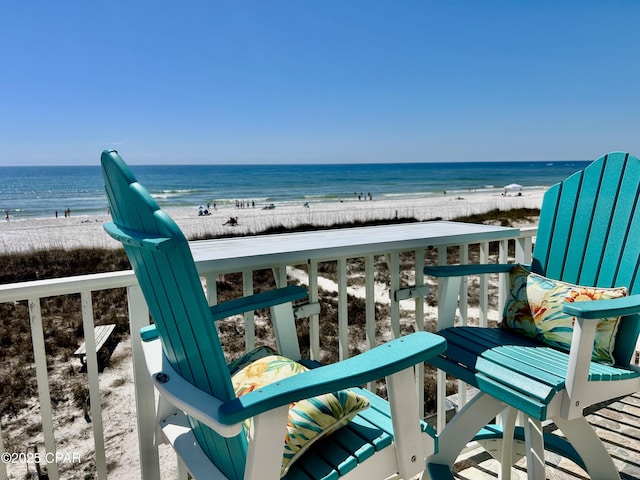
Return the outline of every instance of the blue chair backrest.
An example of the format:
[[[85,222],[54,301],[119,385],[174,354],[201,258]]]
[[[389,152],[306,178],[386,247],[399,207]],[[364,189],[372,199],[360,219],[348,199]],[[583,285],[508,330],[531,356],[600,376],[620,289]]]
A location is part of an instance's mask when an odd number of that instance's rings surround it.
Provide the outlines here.
[[[640,160],[626,153],[613,152],[595,161],[582,171],[578,172],[550,188],[544,196],[533,256],[532,271],[551,278],[585,286],[607,287],[626,286],[631,294],[640,293],[639,267],[640,263],[640,207],[638,203],[640,192]],[[620,328],[614,353],[618,364],[628,364],[635,347],[640,327],[640,322],[623,319]]]
[[[103,151],[101,161],[113,223],[105,225],[106,231],[122,242],[137,277],[162,343],[163,351],[173,368],[192,384],[223,401],[235,398],[229,373],[217,333],[186,238],[174,221],[162,211],[146,189],[139,184],[128,167],[115,151]],[[189,419],[202,448],[214,464],[230,479],[243,478],[247,445],[244,433],[232,438],[224,438],[194,419]]]

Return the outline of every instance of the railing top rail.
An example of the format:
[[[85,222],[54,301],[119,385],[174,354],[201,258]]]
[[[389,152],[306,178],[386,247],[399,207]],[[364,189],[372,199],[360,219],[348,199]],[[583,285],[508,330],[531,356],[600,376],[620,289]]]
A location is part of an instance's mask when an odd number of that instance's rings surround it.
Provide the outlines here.
[[[340,230],[345,235],[336,235],[336,230],[330,230],[247,237],[235,237],[190,243],[198,269],[203,273],[211,272],[222,273],[236,272],[248,267],[255,269],[270,267],[282,264],[296,264],[311,259],[322,260],[352,255],[359,256],[368,254],[407,250],[421,246],[441,246],[465,243],[474,243],[535,235],[536,228],[525,228],[521,229],[441,221],[443,222],[421,222],[412,224],[349,228]],[[132,286],[138,283],[132,270],[22,282],[0,285],[0,303],[26,300],[36,297],[45,297]]]
[[[520,237],[532,237],[536,235],[538,230],[538,229],[537,225],[533,227],[524,227],[520,228]]]
[[[428,246],[440,246],[473,243],[519,237],[519,230],[515,228],[446,221],[432,221],[411,223],[291,233],[259,236],[239,237],[191,242],[190,246],[196,263],[200,272],[210,272],[223,273],[240,271],[246,268],[266,268],[276,265],[296,265],[311,259],[320,260],[359,256],[397,251],[405,251]]]
[[[91,291],[132,286],[137,284],[136,278],[132,270],[75,276],[15,283],[0,285],[0,303],[7,302],[27,300],[34,297],[47,297],[59,295],[72,294],[84,291]]]

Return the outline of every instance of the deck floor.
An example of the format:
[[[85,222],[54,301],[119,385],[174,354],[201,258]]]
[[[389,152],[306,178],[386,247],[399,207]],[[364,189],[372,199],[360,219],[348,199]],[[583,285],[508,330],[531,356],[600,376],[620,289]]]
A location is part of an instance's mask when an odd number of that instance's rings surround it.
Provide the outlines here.
[[[604,406],[587,417],[605,443],[606,447],[612,456],[619,470],[623,480],[640,480],[640,392]],[[467,452],[459,460],[454,469],[456,479],[466,480],[497,479],[498,463],[483,450],[479,448]],[[579,467],[572,462],[547,452],[547,458],[546,479],[551,480],[589,480],[587,474]],[[526,462],[522,459],[512,470],[513,479],[526,479]]]

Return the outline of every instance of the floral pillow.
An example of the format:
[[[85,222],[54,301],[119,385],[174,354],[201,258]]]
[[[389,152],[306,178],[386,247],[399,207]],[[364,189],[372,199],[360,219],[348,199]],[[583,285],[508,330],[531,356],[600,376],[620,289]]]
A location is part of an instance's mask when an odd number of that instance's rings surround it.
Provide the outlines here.
[[[278,353],[271,347],[264,345],[266,346],[260,346],[255,348],[251,351],[229,363],[228,367],[230,375],[233,375],[240,370],[249,364],[261,358],[271,355],[274,355]]]
[[[281,476],[285,475],[291,466],[313,443],[335,431],[349,422],[356,414],[369,406],[368,399],[347,389],[291,403],[289,412],[282,465]],[[277,355],[272,355],[259,359],[248,365],[232,376],[232,382],[235,392],[238,397],[267,385],[298,374],[308,370],[306,367],[285,357]],[[250,418],[245,425],[248,431],[250,427]]]
[[[572,302],[619,298],[627,295],[626,287],[614,288],[601,288],[585,287],[550,279],[528,271],[522,265],[516,265],[510,273],[510,286],[503,316],[502,327],[530,337],[562,350],[569,351],[572,338],[575,317],[562,312],[562,303]],[[609,317],[601,320],[597,323],[592,359],[603,364],[611,365],[615,362],[613,354],[620,317]]]

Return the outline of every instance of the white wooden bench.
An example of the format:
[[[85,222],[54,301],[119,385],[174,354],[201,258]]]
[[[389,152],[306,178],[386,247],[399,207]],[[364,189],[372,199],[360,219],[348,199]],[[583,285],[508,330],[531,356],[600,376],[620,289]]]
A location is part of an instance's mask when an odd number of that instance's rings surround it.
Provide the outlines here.
[[[109,324],[107,325],[99,325],[94,327],[94,333],[96,352],[98,357],[99,365],[103,365],[110,355],[114,346],[112,335],[116,325],[114,324]],[[80,358],[81,363],[84,369],[86,366],[86,342],[83,342],[73,354],[74,357]]]

